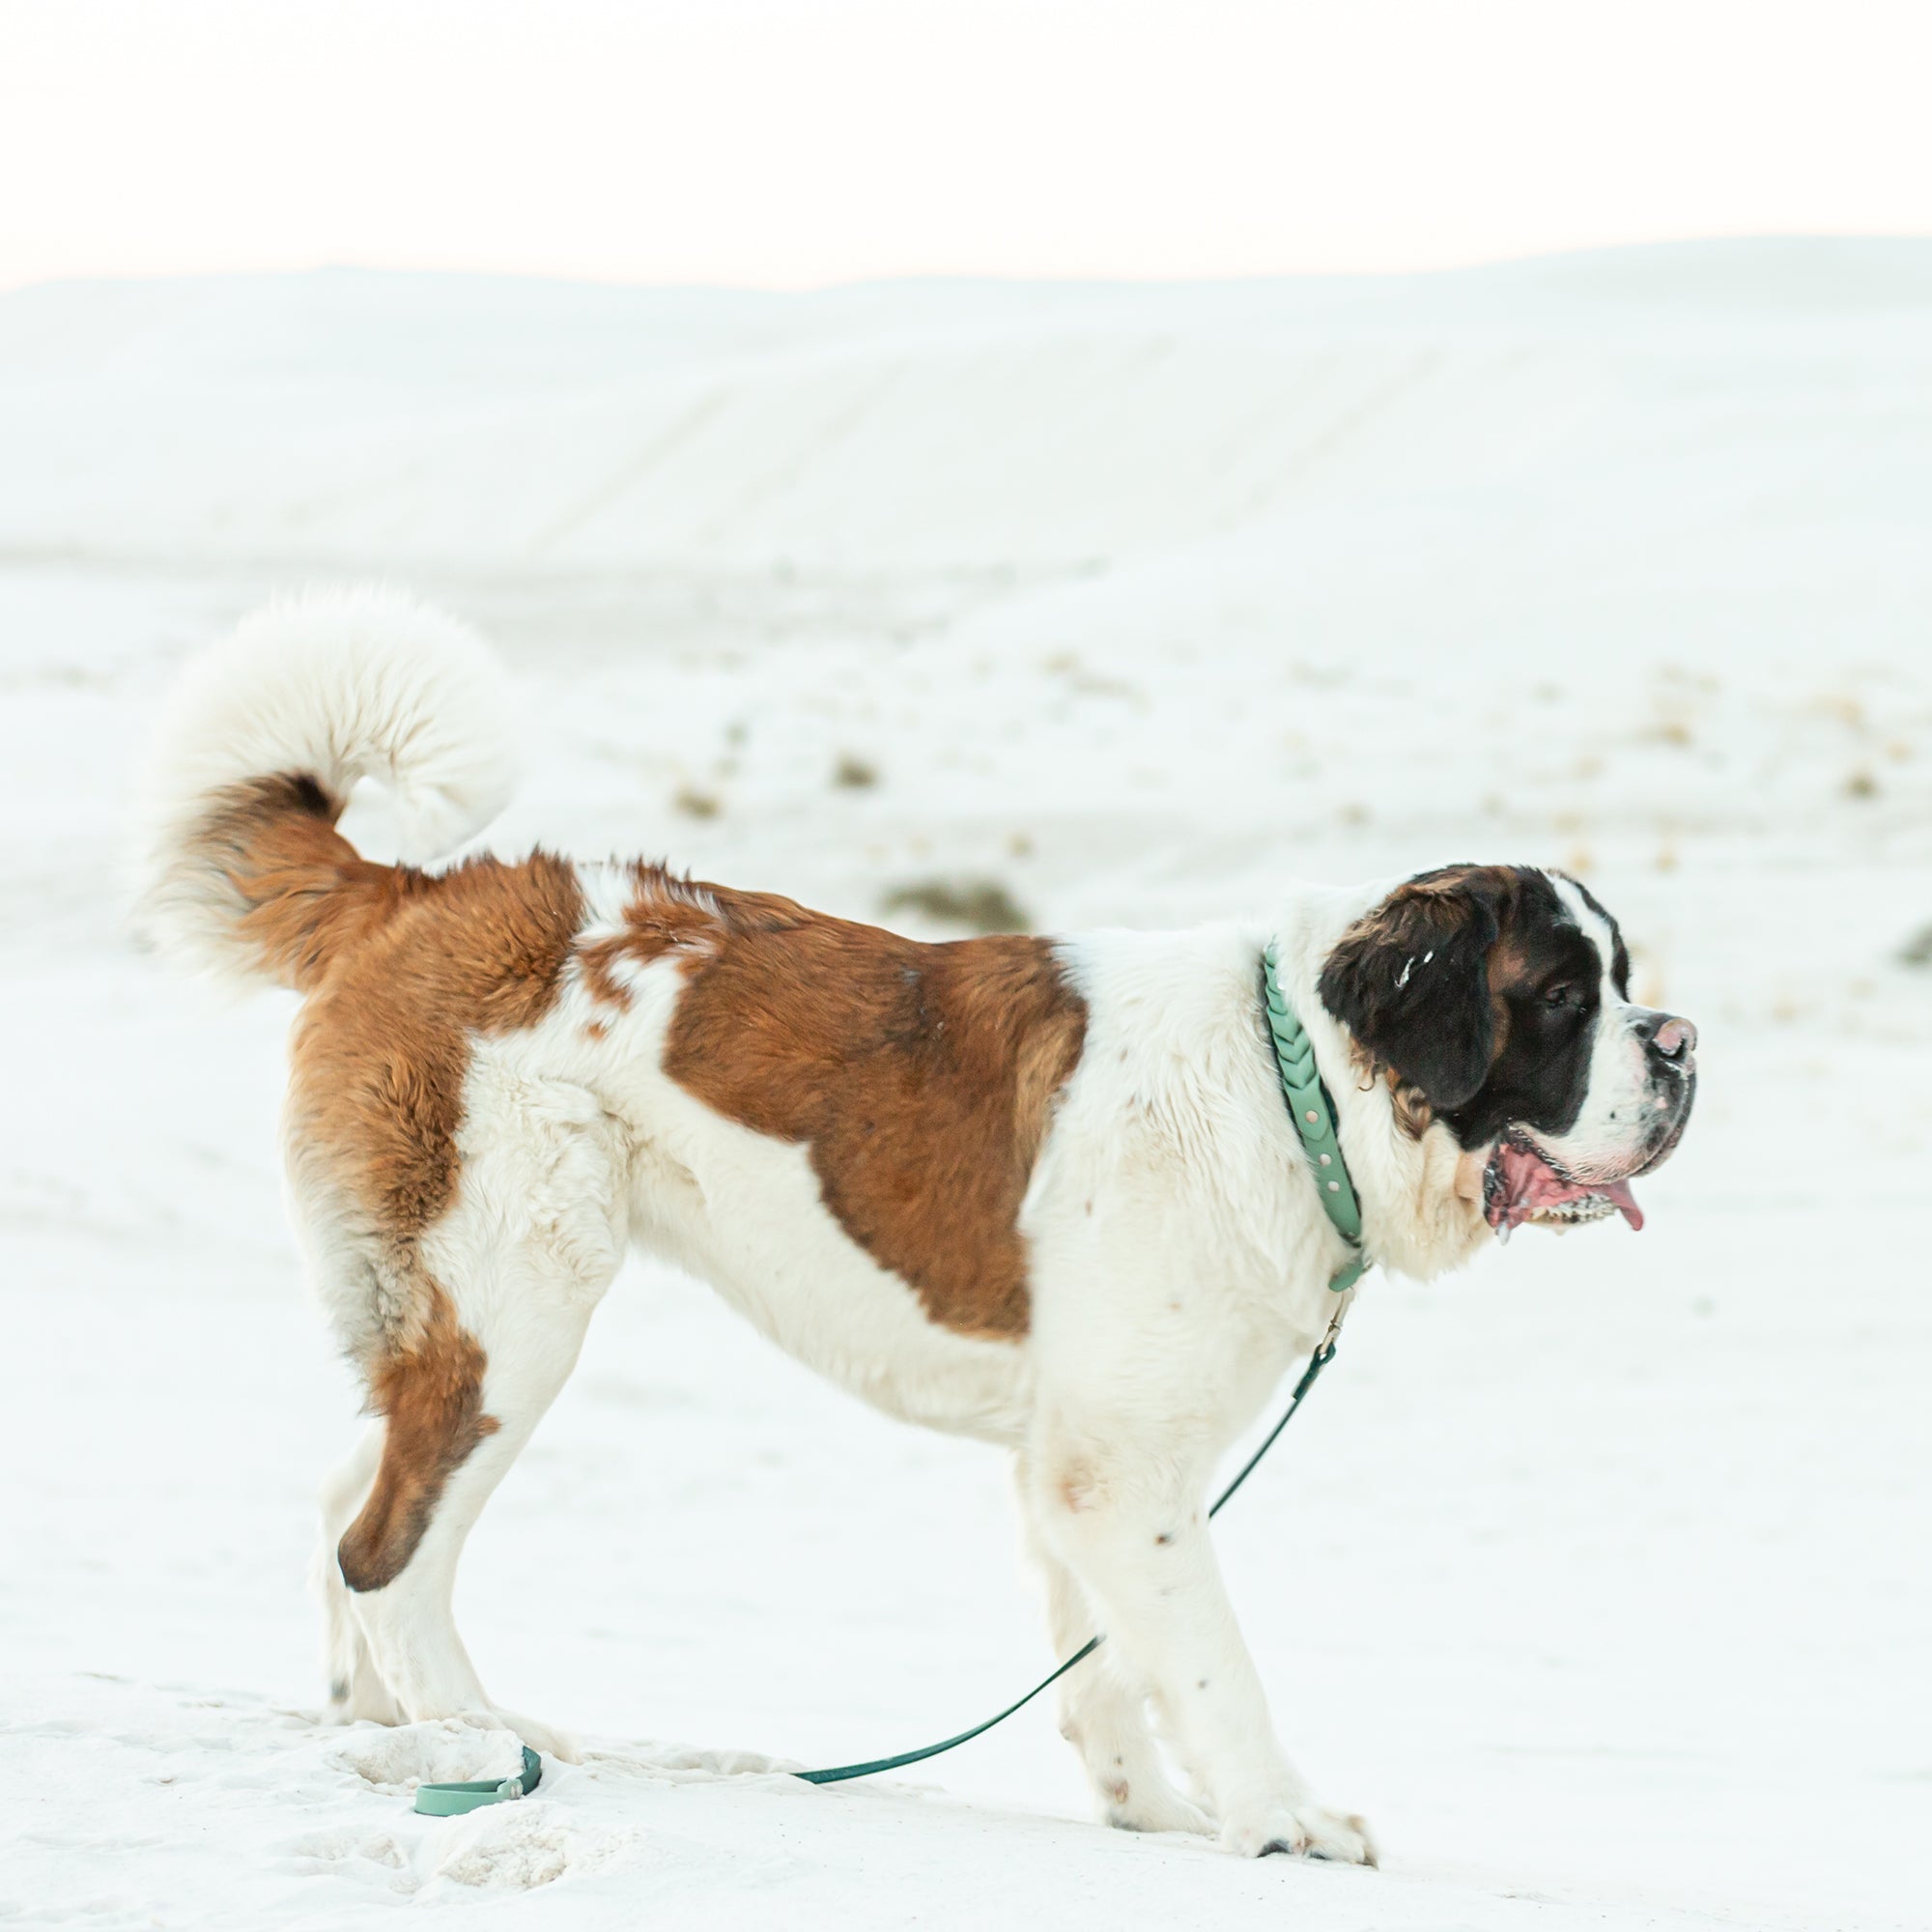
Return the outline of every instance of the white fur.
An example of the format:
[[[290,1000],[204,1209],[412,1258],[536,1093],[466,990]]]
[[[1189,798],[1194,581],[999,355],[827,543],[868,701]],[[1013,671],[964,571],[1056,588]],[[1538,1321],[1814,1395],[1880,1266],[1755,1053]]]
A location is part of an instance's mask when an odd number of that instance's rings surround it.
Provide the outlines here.
[[[211,805],[226,788],[255,777],[306,773],[341,803],[358,780],[369,776],[391,793],[403,858],[419,862],[441,855],[480,829],[507,804],[515,781],[510,693],[499,663],[469,628],[409,595],[368,587],[287,597],[245,617],[231,636],[190,664],[171,696],[144,780],[142,820],[146,837],[138,880],[144,927],[163,950],[228,976],[254,977],[255,953],[233,939],[237,896],[225,874],[197,856],[195,835]]]
[[[1173,933],[1097,932],[1063,942],[1061,963],[1088,1005],[1084,1053],[1053,1115],[1020,1214],[1030,1252],[1031,1329],[1013,1341],[968,1337],[929,1321],[913,1288],[855,1245],[824,1205],[806,1152],[723,1119],[665,1074],[662,1050],[682,977],[670,957],[623,968],[628,1007],[595,1004],[574,971],[538,1027],[474,1042],[461,1138],[462,1188],[420,1256],[488,1356],[483,1405],[499,1425],[451,1477],[415,1556],[388,1586],[355,1596],[343,1584],[333,1550],[372,1480],[381,1426],[326,1491],[321,1585],[338,1715],[418,1719],[493,1713],[449,1612],[455,1569],[466,1533],[569,1374],[590,1317],[629,1244],[693,1268],[778,1345],[884,1410],[1007,1445],[1062,1649],[1104,1630],[1107,1646],[1065,1682],[1062,1715],[1110,1819],[1148,1829],[1217,1827],[1245,1855],[1280,1844],[1357,1861],[1371,1855],[1362,1826],[1321,1806],[1282,1749],[1215,1565],[1205,1507],[1215,1463],[1323,1332],[1336,1304],[1326,1283],[1345,1256],[1285,1108],[1258,998],[1259,959],[1269,939],[1332,1094],[1374,1259],[1416,1277],[1462,1264],[1490,1238],[1463,1154],[1444,1127],[1405,1132],[1383,1083],[1361,1078],[1348,1037],[1316,997],[1321,965],[1347,927],[1389,888],[1296,889],[1270,920]],[[337,790],[365,771],[390,777],[431,844],[470,827],[500,802],[506,778],[502,699],[468,634],[407,603],[370,598],[283,606],[199,668],[170,725],[158,824],[157,895],[193,951],[220,951],[206,885],[174,880],[165,854],[210,790],[260,771],[310,768]],[[353,1341],[375,1278],[360,1231],[292,1148],[291,1195],[332,1314]],[[628,875],[585,866],[585,937],[617,930]],[[1605,1094],[1624,1091],[1626,1042],[1615,1020],[1598,1046]],[[1169,1781],[1167,1750],[1192,1779],[1191,1799]],[[517,1719],[533,1742],[561,1742]]]

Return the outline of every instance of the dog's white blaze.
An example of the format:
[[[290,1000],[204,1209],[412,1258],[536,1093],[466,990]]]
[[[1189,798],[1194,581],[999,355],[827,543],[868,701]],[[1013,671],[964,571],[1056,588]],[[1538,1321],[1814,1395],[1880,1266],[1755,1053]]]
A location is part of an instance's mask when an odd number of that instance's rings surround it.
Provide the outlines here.
[[[1582,1108],[1571,1128],[1561,1136],[1539,1134],[1535,1138],[1574,1179],[1584,1181],[1618,1179],[1634,1172],[1652,1139],[1657,1095],[1645,1048],[1634,1028],[1650,1011],[1625,999],[1612,979],[1615,935],[1608,922],[1594,909],[1573,882],[1553,876],[1551,882],[1581,930],[1597,947],[1601,961],[1600,997]]]

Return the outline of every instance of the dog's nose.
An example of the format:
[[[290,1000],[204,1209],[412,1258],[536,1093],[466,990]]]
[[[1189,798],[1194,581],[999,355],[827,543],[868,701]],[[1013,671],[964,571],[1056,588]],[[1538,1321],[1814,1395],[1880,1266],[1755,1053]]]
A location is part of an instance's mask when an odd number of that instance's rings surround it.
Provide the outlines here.
[[[1658,1012],[1648,1013],[1638,1024],[1635,1030],[1646,1048],[1662,1060],[1682,1065],[1690,1061],[1697,1042],[1697,1031],[1692,1023],[1683,1017]]]

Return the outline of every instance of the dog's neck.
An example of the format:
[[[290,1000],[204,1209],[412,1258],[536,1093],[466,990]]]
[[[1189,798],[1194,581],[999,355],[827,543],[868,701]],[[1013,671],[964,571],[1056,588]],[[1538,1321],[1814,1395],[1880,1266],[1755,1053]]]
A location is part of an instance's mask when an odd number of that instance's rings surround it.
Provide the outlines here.
[[[1447,1127],[1433,1122],[1416,1136],[1400,1120],[1384,1071],[1374,1066],[1347,1028],[1324,1008],[1317,988],[1325,960],[1350,924],[1385,897],[1397,880],[1353,887],[1303,889],[1270,933],[1277,950],[1279,984],[1314,1043],[1318,1065],[1335,1103],[1341,1146],[1363,1210],[1365,1254],[1385,1268],[1424,1280],[1464,1264],[1492,1238],[1482,1211],[1480,1190],[1467,1186],[1468,1161]]]

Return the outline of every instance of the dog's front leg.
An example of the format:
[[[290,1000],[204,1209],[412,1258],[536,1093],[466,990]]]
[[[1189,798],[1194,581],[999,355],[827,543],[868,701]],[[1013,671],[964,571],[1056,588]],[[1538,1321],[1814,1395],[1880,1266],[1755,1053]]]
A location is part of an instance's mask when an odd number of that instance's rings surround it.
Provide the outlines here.
[[[1261,1682],[1236,1623],[1209,1540],[1204,1500],[1207,1470],[1122,1445],[1120,1435],[1055,1432],[1030,1455],[1030,1507],[1037,1530],[1074,1573],[1103,1618],[1108,1644],[1120,1646],[1161,1705],[1176,1747],[1219,1816],[1223,1845],[1245,1857],[1280,1850],[1354,1862],[1376,1861],[1363,1821],[1330,1811],[1318,1804],[1276,1740]]]

